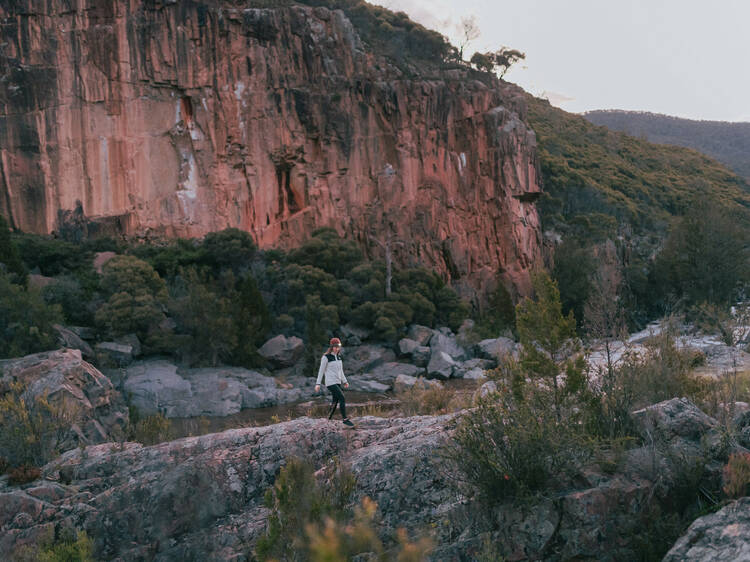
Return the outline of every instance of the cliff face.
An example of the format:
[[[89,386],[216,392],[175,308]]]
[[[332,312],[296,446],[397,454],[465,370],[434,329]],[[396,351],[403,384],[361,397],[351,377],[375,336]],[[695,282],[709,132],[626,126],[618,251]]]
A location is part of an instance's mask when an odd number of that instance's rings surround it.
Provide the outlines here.
[[[36,232],[54,232],[73,219],[93,230],[144,236],[196,236],[231,226],[250,231],[261,247],[296,245],[318,227],[330,226],[379,253],[371,239],[392,239],[395,260],[403,264],[420,263],[438,270],[459,287],[479,287],[498,270],[523,293],[528,287],[528,270],[540,260],[539,222],[534,203],[540,191],[535,136],[524,124],[525,110],[520,90],[510,84],[478,82],[459,69],[412,78],[365,49],[350,21],[339,11],[316,8],[240,9],[227,0],[172,2],[165,0],[16,0],[0,6],[3,44],[0,52],[0,210],[16,228]]]

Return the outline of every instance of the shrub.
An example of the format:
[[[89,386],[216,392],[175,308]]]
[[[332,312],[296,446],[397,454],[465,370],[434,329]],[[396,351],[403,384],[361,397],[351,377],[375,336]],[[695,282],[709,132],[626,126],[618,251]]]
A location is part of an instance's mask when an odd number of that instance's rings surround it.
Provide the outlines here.
[[[237,335],[232,319],[232,304],[227,294],[233,282],[227,279],[227,288],[198,272],[193,266],[181,271],[169,304],[170,311],[177,323],[178,341],[178,350],[183,359],[191,363],[217,365],[220,359],[227,360],[237,345]]]
[[[11,276],[11,280],[25,285],[27,274],[26,269],[22,261],[18,250],[14,242],[11,237],[9,227],[4,217],[0,214],[0,272],[2,272],[4,267],[5,272]]]
[[[397,540],[398,546],[387,550],[378,535],[378,530],[381,526],[377,516],[379,506],[366,495],[354,510],[354,521],[350,523],[341,523],[327,516],[324,525],[307,524],[306,531],[309,543],[310,558],[313,562],[346,561],[359,558],[365,552],[368,560],[387,562],[393,560],[401,562],[420,562],[426,559],[432,548],[432,539],[423,536],[416,542],[410,542],[406,530],[402,528],[397,531]]]
[[[589,445],[579,425],[572,419],[559,420],[550,406],[550,397],[541,397],[544,391],[537,389],[519,399],[506,381],[502,383],[498,392],[480,400],[475,408],[466,412],[462,418],[454,436],[455,444],[448,455],[454,460],[466,483],[482,492],[487,499],[494,501],[509,497],[517,497],[555,487],[577,472],[591,453]]]
[[[722,489],[727,496],[731,498],[737,498],[747,496],[750,491],[750,453],[737,453],[730,455],[729,460],[723,471],[723,478],[724,484]]]
[[[9,478],[8,482],[12,485],[20,485],[35,481],[41,477],[41,470],[37,467],[24,464],[22,465],[10,470],[8,473]]]
[[[260,560],[283,559],[298,559],[306,553],[308,540],[305,531],[309,524],[321,523],[326,516],[336,520],[345,518],[346,514],[345,508],[354,489],[355,481],[352,474],[336,462],[331,468],[329,480],[320,483],[316,480],[314,467],[306,460],[290,458],[281,470],[274,483],[265,493],[265,506],[271,510],[266,535],[259,539],[256,548],[256,555]]]
[[[49,535],[45,537],[36,545],[25,545],[13,552],[13,561],[18,562],[93,562],[93,545],[91,540],[84,531],[79,532],[69,529],[63,529],[58,540],[54,539],[54,531],[50,529]]]
[[[167,300],[166,285],[155,270],[147,263],[133,256],[116,256],[105,264],[102,271],[101,288],[106,301],[97,311],[95,317],[97,324],[108,337],[116,337],[134,332],[147,347],[156,343],[159,324],[165,319],[163,309]]]
[[[58,447],[71,423],[75,413],[60,406],[52,404],[44,397],[34,400],[24,395],[24,388],[18,383],[13,383],[10,387],[0,398],[0,425],[3,429],[0,433],[0,456],[5,458],[8,466],[13,467],[24,465],[41,466],[50,460],[56,453]]]
[[[42,288],[43,298],[48,305],[59,305],[64,317],[65,323],[78,326],[89,326],[94,324],[94,312],[88,305],[91,300],[91,293],[84,289],[78,279],[71,275],[63,275],[56,278],[54,282]]]
[[[135,423],[132,426],[130,438],[145,445],[153,445],[162,442],[167,441],[171,439],[171,423],[162,413],[157,414],[140,419],[136,419]]]
[[[447,413],[454,404],[454,395],[449,391],[441,387],[431,387],[422,388],[415,384],[413,387],[403,392],[398,394],[400,405],[399,407],[404,414],[409,416],[414,415],[430,415]]]
[[[344,278],[363,262],[363,257],[360,249],[354,241],[340,238],[336,231],[330,228],[323,228],[313,232],[312,237],[298,248],[291,250],[288,255],[289,262],[301,265],[307,265],[316,267],[337,278]]]
[[[206,234],[201,244],[200,258],[202,263],[213,268],[216,273],[229,268],[236,274],[249,268],[250,263],[256,252],[256,246],[250,234],[244,231],[234,228],[228,228],[221,231]]]
[[[57,337],[51,325],[62,322],[62,314],[59,305],[46,305],[39,291],[12,283],[7,275],[0,273],[0,358],[17,357],[55,348]]]

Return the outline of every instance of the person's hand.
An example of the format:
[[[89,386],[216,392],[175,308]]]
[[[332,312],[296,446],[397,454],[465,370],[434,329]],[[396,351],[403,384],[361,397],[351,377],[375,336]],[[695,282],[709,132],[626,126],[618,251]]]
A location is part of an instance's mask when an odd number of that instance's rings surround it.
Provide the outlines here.
[[[316,384],[315,387],[315,391],[316,393],[320,391],[320,385]]]
[[[345,383],[344,386],[344,388],[348,388],[347,389],[349,388],[349,383]]]

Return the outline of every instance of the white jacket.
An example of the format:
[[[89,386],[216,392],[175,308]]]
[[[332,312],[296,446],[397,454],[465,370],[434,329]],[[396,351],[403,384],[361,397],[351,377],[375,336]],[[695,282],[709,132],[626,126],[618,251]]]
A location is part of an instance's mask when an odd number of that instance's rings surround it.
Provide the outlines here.
[[[326,354],[321,358],[321,362],[316,382],[319,386],[325,376],[325,385],[330,386],[336,384],[347,384],[348,382],[344,374],[342,361],[340,357],[331,353],[332,354]]]

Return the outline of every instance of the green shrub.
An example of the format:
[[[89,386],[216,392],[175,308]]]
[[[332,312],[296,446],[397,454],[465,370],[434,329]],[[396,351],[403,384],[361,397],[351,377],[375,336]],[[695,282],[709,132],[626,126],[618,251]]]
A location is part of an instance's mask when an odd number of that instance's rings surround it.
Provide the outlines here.
[[[58,305],[61,309],[66,324],[80,326],[90,326],[94,324],[94,311],[89,307],[92,297],[91,293],[84,288],[78,278],[71,275],[63,275],[55,278],[54,282],[42,288],[42,294],[45,301],[48,305]]]
[[[236,327],[232,320],[232,302],[228,293],[232,289],[233,280],[225,280],[225,286],[200,273],[192,266],[181,271],[169,303],[169,310],[177,324],[178,353],[187,361],[194,364],[205,364],[216,366],[220,359],[226,361],[238,344]]]
[[[44,537],[35,545],[25,545],[15,551],[12,558],[14,562],[93,562],[93,545],[91,540],[84,531],[77,532],[70,529],[61,529],[59,538],[55,539],[54,532],[51,528],[48,536]]]
[[[465,413],[454,435],[455,447],[450,454],[467,484],[478,490],[491,502],[510,497],[517,497],[562,485],[570,477],[578,471],[591,454],[591,449],[578,424],[569,419],[559,421],[550,405],[552,398],[539,388],[519,399],[507,382],[500,387],[498,392],[478,401],[477,406]]]
[[[0,214],[0,274],[3,270],[10,276],[12,281],[25,285],[27,274],[26,268],[23,263],[16,245],[12,239],[9,227],[4,217]]]
[[[323,228],[315,231],[310,239],[297,248],[290,251],[287,257],[289,262],[301,265],[314,266],[337,278],[344,278],[355,268],[362,263],[363,257],[358,245],[353,241],[340,238],[335,230],[330,228]]]
[[[147,263],[133,256],[116,256],[107,262],[102,268],[101,287],[105,301],[96,312],[95,319],[98,326],[107,337],[117,337],[134,332],[146,346],[154,346],[158,340],[159,324],[165,319],[164,310],[167,299],[166,285],[155,270]]]
[[[206,234],[201,244],[201,263],[210,266],[217,272],[228,269],[232,270],[235,274],[248,269],[256,251],[255,243],[249,233],[235,228],[228,228],[221,231]]]
[[[20,285],[12,283],[7,275],[0,273],[0,358],[17,357],[51,349],[56,347],[57,336],[52,327],[53,324],[62,322],[63,317],[59,305],[49,305],[45,303],[39,291],[31,287],[26,289]]]

